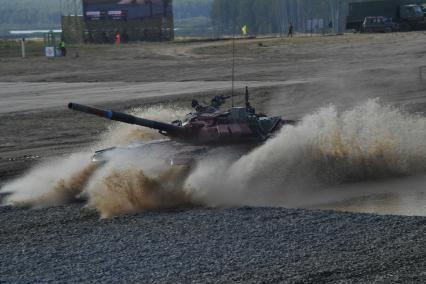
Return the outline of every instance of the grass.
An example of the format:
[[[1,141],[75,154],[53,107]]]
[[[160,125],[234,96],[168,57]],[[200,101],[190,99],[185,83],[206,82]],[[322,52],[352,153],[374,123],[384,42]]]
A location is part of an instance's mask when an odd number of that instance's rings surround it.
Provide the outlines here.
[[[21,40],[9,39],[11,40],[0,40],[0,57],[21,57]],[[25,40],[26,52],[26,56],[44,56],[44,43],[42,39],[38,39]]]
[[[276,35],[263,36],[259,36],[255,38],[236,38],[235,45],[240,55],[245,55],[256,54],[255,50],[261,51],[272,47],[295,47],[299,45],[320,44],[340,43],[344,42],[349,43],[356,43],[365,40],[371,40],[372,36],[367,36],[356,34],[352,34],[336,35],[332,36],[328,35],[316,35],[312,36],[307,34],[300,34],[292,38],[287,38],[286,36],[280,37]],[[216,44],[195,48],[194,52],[201,55],[216,55],[218,56],[228,52],[231,49],[232,41],[227,40],[220,44]],[[381,35],[374,35],[374,39],[378,40]]]

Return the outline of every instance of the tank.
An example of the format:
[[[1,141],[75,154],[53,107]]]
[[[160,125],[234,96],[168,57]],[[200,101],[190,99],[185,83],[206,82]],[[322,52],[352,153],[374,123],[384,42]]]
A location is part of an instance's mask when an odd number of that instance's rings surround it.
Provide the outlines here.
[[[133,124],[157,130],[166,138],[160,141],[153,141],[127,147],[132,149],[139,148],[157,148],[161,151],[161,147],[175,148],[176,155],[168,159],[171,164],[191,164],[199,156],[213,148],[230,146],[234,148],[233,152],[244,153],[264,142],[271,137],[284,126],[296,124],[294,120],[287,120],[280,117],[269,117],[256,111],[250,104],[248,91],[246,87],[245,98],[245,107],[235,107],[225,110],[221,110],[221,106],[231,97],[215,96],[211,101],[211,105],[203,106],[193,99],[192,104],[194,111],[188,114],[183,120],[177,120],[170,123],[166,123],[142,118],[119,112],[101,109],[74,103],[69,103],[68,108],[74,110],[129,124]],[[98,151],[94,154],[93,161],[104,161],[105,153],[117,149],[117,147]],[[234,150],[237,145],[239,151]]]

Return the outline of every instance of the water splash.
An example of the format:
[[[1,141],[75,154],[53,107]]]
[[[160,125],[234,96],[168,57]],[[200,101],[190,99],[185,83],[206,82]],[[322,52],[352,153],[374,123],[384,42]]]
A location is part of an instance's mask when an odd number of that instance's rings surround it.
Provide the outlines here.
[[[0,191],[11,194],[5,201],[5,203],[17,206],[32,207],[42,207],[63,204],[72,201],[84,188],[90,177],[96,169],[96,165],[88,164],[90,157],[90,153],[74,154],[66,158],[46,162],[38,166],[22,177],[4,186]]]
[[[186,205],[191,203],[190,195],[179,186],[182,182],[185,170],[179,169],[173,169],[166,171],[155,177],[149,177],[140,169],[131,168],[123,170],[113,170],[109,172],[88,189],[89,201],[89,206],[97,209],[103,218],[108,218],[120,214],[133,213],[145,210],[167,208],[169,208]]]
[[[117,122],[113,122],[108,128],[106,132],[101,135],[99,143],[97,143],[96,148],[103,148],[121,145],[127,145],[143,141],[155,140],[165,138],[156,130],[134,125],[125,124]],[[182,119],[189,111],[188,109],[164,105],[160,105],[147,108],[135,108],[126,113],[136,116],[168,123],[175,120]]]
[[[339,200],[377,193],[377,187],[368,185],[372,180],[381,183],[400,177],[421,176],[426,173],[426,119],[423,115],[409,114],[376,100],[371,100],[352,109],[340,112],[333,106],[322,108],[304,117],[297,126],[286,126],[278,134],[256,149],[236,160],[218,151],[202,160],[192,169],[171,170],[160,161],[165,153],[151,153],[147,155],[125,155],[119,152],[113,153],[108,163],[98,170],[86,166],[89,154],[79,154],[65,160],[39,166],[23,178],[9,184],[4,187],[13,193],[9,200],[40,206],[49,206],[70,201],[77,194],[83,193],[88,199],[88,205],[97,209],[105,217],[151,209],[166,208],[188,204],[203,204],[207,206],[266,206],[311,207],[333,201],[333,197]],[[143,128],[114,124],[102,138],[99,144],[107,145],[113,143],[121,144],[155,138],[150,131]],[[186,110],[173,110],[161,107],[142,111],[135,110],[135,114],[154,119],[169,113],[168,120],[181,117]],[[404,184],[397,187],[386,186],[389,191],[405,192]],[[71,182],[77,178],[78,182]]]
[[[404,113],[400,109],[382,104],[377,100],[371,100],[351,110],[340,112],[333,106],[322,108],[312,114],[305,116],[297,126],[284,128],[277,136],[235,162],[215,167],[216,161],[203,161],[187,180],[187,186],[197,189],[194,194],[199,200],[212,205],[241,205],[298,207],[319,201],[310,197],[316,194],[320,196],[325,190],[340,184],[344,184],[421,174],[426,172],[426,120],[423,116]]]
[[[99,165],[90,163],[92,153],[83,152],[74,154],[67,157],[60,158],[40,164],[22,177],[5,185],[1,190],[4,193],[9,193],[10,195],[3,203],[5,204],[35,208],[59,205],[74,201],[81,194],[88,196],[86,186],[98,178],[97,171]],[[100,140],[95,149],[112,146],[152,140],[164,137],[150,129],[132,125],[112,123],[108,130],[102,134]],[[124,179],[128,176],[121,173],[123,165],[131,166],[138,170],[142,168],[150,174],[161,173],[164,169],[159,168],[159,164],[164,164],[154,160],[155,155],[152,155],[150,160],[128,155],[122,157],[115,155],[109,164],[114,166],[107,167],[111,176],[120,176]],[[188,111],[180,108],[170,107],[160,105],[148,108],[137,108],[132,110],[131,113],[138,116],[165,121],[169,120],[171,121],[183,116]],[[162,174],[171,174],[168,170]],[[141,171],[139,176],[144,176],[143,171]],[[143,167],[140,163],[145,163]],[[146,177],[147,181],[151,178]]]

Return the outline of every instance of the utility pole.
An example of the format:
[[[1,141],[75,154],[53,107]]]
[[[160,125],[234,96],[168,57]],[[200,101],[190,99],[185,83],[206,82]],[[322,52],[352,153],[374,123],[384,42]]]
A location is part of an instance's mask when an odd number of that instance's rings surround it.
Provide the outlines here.
[[[22,38],[21,41],[21,52],[22,58],[25,58],[26,57],[25,42],[25,38]]]

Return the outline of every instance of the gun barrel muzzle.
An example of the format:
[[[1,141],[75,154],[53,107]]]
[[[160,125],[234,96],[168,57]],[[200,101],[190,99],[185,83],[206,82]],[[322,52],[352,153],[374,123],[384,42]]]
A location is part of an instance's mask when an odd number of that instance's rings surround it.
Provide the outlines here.
[[[133,124],[142,126],[158,130],[164,132],[171,136],[185,136],[185,130],[183,127],[177,126],[170,124],[152,120],[141,118],[127,114],[119,112],[115,112],[111,110],[105,110],[93,107],[83,105],[75,103],[69,103],[67,108],[74,110],[106,118],[111,120],[118,121],[129,124]]]

